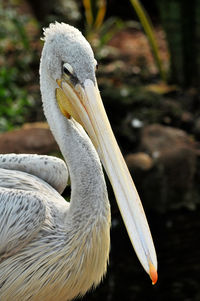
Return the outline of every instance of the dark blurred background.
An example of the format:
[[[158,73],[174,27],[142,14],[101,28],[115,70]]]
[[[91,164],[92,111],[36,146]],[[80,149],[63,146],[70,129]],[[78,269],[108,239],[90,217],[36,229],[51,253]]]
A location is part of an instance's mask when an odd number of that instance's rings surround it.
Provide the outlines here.
[[[99,65],[97,77],[104,104],[118,142],[124,155],[142,200],[147,215],[158,255],[158,282],[154,287],[137,260],[119,213],[110,184],[107,182],[112,210],[111,246],[110,261],[107,275],[99,287],[85,296],[83,300],[103,300],[108,301],[127,300],[153,300],[196,301],[200,300],[200,253],[198,245],[200,238],[200,171],[200,149],[199,145],[200,133],[200,103],[199,99],[200,67],[200,0],[145,0],[141,1],[129,0],[120,1],[114,0],[51,0],[47,1],[31,0],[0,0],[0,153],[39,153],[60,156],[59,151],[46,123],[42,112],[38,72],[40,56],[43,43],[40,39],[43,27],[56,20],[68,23],[79,28],[90,42]],[[69,197],[69,188],[65,192],[65,197]]]

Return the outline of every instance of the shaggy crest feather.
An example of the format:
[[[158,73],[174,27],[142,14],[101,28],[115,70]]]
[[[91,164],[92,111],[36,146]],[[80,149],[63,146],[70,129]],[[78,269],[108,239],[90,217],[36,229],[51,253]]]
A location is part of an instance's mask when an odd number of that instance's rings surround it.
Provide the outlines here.
[[[60,34],[66,33],[68,37],[69,38],[74,39],[78,36],[82,36],[82,33],[76,28],[68,24],[62,22],[60,23],[56,21],[55,23],[51,23],[48,28],[43,28],[43,31],[44,37],[42,38],[44,41],[48,39],[46,38],[50,38],[55,35]]]

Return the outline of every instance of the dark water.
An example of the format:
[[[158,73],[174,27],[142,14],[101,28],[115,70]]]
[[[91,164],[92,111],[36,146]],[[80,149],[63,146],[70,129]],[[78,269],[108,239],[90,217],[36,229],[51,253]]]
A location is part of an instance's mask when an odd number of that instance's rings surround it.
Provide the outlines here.
[[[132,300],[142,300],[155,301],[159,300],[182,301],[200,301],[200,251],[199,247],[200,237],[200,209],[193,211],[183,209],[169,212],[161,215],[154,212],[147,212],[146,211],[157,251],[158,261],[158,280],[157,285],[153,286],[147,274],[145,273],[136,257],[117,209],[114,204],[112,211],[112,218],[113,226],[111,232],[111,245],[110,262],[107,275],[102,284],[94,291],[87,294],[83,299],[89,301],[101,300],[110,301],[123,300],[127,301]]]

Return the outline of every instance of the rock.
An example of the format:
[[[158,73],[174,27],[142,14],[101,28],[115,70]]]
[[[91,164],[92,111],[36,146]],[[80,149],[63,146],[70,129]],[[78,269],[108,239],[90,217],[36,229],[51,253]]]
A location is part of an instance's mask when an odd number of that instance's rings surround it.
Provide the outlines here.
[[[164,160],[168,156],[177,158],[177,151],[179,155],[181,150],[185,149],[194,154],[195,145],[192,139],[182,130],[175,128],[167,126],[162,126],[157,124],[153,124],[145,127],[144,128],[141,135],[141,139],[140,148],[144,150],[150,154],[155,159]]]
[[[197,191],[195,192],[194,186],[197,158],[197,152],[193,140],[182,130],[170,127],[155,124],[144,127],[141,134],[141,141],[139,146],[139,150],[149,155],[152,159],[153,168],[149,169],[146,169],[146,173],[141,173],[142,167],[139,173],[135,172],[136,182],[136,186],[139,186],[140,193],[145,200],[151,202],[151,209],[153,207],[160,211],[165,211],[174,208],[178,208],[182,206],[186,206],[193,210],[197,201]]]
[[[125,157],[125,159],[127,164],[130,170],[133,170],[138,169],[146,171],[151,169],[153,165],[153,160],[148,154],[140,152],[141,153],[129,154]]]
[[[0,134],[0,154],[9,153],[31,153],[44,154],[48,154],[52,152],[58,151],[58,147],[52,134],[47,124],[45,123],[33,123],[29,124],[26,124],[20,129]]]

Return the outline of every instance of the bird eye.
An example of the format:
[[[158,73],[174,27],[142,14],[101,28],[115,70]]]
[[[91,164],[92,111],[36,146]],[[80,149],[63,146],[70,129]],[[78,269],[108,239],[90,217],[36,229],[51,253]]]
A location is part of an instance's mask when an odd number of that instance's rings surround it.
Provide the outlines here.
[[[66,75],[71,76],[73,73],[73,69],[71,65],[67,63],[64,63],[63,66],[63,71]]]
[[[94,62],[95,60],[95,71],[98,70],[98,64],[95,58]]]

